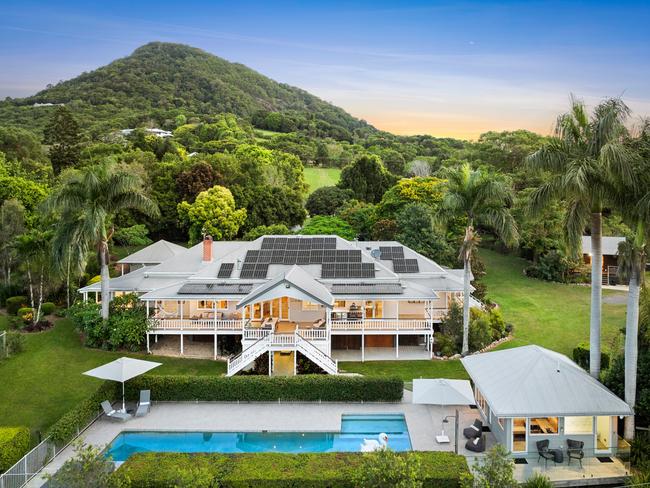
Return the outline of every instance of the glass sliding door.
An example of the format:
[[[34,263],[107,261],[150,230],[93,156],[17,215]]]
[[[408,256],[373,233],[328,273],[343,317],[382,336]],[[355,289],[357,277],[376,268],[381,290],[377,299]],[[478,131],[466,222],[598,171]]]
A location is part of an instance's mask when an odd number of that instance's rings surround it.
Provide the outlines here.
[[[522,453],[527,451],[527,418],[512,418],[512,453]]]

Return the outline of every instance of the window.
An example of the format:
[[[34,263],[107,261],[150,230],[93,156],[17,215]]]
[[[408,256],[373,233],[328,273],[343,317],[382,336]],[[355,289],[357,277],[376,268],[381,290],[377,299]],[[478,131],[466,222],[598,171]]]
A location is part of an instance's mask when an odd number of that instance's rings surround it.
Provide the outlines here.
[[[282,296],[280,300],[280,306],[281,310],[280,317],[282,319],[289,319],[289,298],[285,296]]]
[[[200,300],[199,299],[197,308],[200,309],[207,309],[212,310],[214,307],[214,302],[210,300]]]
[[[302,311],[317,311],[321,308],[320,304],[306,301],[303,300],[301,303],[302,303]]]
[[[217,303],[217,308],[220,309],[225,310],[223,309],[228,309],[228,301],[226,300],[219,300]]]
[[[529,422],[530,434],[539,435],[558,434],[558,417],[547,417],[545,418],[531,418]]]
[[[564,433],[567,434],[579,435],[580,434],[593,434],[593,417],[581,416],[579,417],[564,417]]]
[[[365,314],[366,318],[383,318],[383,301],[365,301]]]
[[[512,452],[526,452],[527,448],[526,447],[527,442],[526,435],[526,418],[512,418]]]

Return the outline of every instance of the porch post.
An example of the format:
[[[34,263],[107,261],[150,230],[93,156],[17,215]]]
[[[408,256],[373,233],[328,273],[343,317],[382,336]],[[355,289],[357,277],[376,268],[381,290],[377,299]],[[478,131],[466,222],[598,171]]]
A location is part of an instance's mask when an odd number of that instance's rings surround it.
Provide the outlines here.
[[[295,350],[293,351],[294,367],[294,376],[298,375],[297,374],[297,350]]]
[[[124,273],[124,264],[121,264],[121,274],[123,277]]]
[[[86,292],[84,292],[83,295],[83,301],[84,303],[87,302],[88,297],[88,293]]]
[[[183,322],[183,310],[184,302],[183,300],[179,300],[180,316],[180,327],[181,331],[180,338],[180,354],[183,355],[184,353],[184,343]]]
[[[268,363],[269,376],[273,375],[272,374],[272,357],[273,351],[269,350],[268,353]]]
[[[180,338],[180,354],[183,355],[184,353],[184,336],[183,331],[181,331]]]
[[[396,333],[396,359],[400,358],[399,357],[399,329]]]
[[[99,292],[95,291],[95,303],[98,303],[99,301],[98,297],[98,293]]]
[[[148,331],[146,334],[146,339],[147,353],[151,354],[150,353],[150,335]]]
[[[328,355],[331,356],[332,345],[331,324],[331,308],[327,307],[326,310],[326,330],[328,345]]]
[[[214,352],[213,359],[216,360],[217,358],[217,352],[218,336],[216,331],[215,330],[214,337]]]
[[[364,362],[365,360],[365,337],[363,328],[362,327],[361,342],[361,361]]]
[[[214,328],[216,332],[217,326],[217,301],[215,300],[213,300],[213,314]],[[216,339],[216,334],[215,337]]]
[[[146,307],[146,317],[149,318],[149,301],[147,301],[149,300],[145,301]]]

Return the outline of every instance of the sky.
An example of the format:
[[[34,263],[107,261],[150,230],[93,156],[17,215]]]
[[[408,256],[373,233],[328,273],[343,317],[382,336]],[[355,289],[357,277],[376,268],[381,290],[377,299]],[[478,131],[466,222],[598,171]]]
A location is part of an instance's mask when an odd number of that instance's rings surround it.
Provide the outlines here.
[[[476,2],[395,1],[323,2],[156,0],[92,2],[86,1],[0,1],[0,98],[28,96],[57,81],[69,79],[130,54],[137,47],[153,40],[189,44],[229,60],[242,63],[275,80],[303,88],[384,130],[400,134],[423,134],[475,139],[484,131],[525,129],[549,134],[558,115],[567,109],[571,92],[592,106],[605,97],[621,95],[637,117],[650,116],[650,2],[553,1],[535,2],[484,1]]]

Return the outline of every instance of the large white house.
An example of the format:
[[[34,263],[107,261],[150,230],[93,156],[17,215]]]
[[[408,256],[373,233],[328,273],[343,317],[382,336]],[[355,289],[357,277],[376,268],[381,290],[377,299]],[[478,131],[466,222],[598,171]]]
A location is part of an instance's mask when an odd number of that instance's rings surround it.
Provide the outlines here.
[[[451,270],[394,241],[350,241],[334,236],[265,236],[253,241],[214,241],[209,237],[194,247],[187,249],[158,242],[118,262],[129,265],[132,271],[110,280],[109,289],[112,297],[127,293],[137,293],[146,304],[151,323],[147,339],[147,348],[161,337],[177,336],[181,355],[189,341],[213,342],[214,358],[220,354],[224,340],[241,340],[242,352],[228,359],[228,375],[236,374],[264,353],[269,352],[270,373],[294,374],[298,351],[329,373],[337,373],[337,360],[402,359],[428,359],[433,355],[434,325],[446,315],[453,300],[462,300],[463,279],[461,270]],[[89,296],[99,300],[100,284],[96,283],[80,289],[86,300]]]

